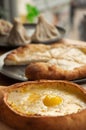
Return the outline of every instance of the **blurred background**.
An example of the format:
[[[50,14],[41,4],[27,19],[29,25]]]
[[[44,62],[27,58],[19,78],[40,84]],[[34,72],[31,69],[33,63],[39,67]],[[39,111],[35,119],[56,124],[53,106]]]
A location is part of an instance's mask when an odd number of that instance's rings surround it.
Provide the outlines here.
[[[44,13],[43,14],[48,21],[54,24],[65,28],[66,30],[66,37],[69,38],[77,40],[81,40],[86,41],[86,0],[0,0],[0,18],[5,19],[12,22],[15,17],[18,17],[22,23],[36,23],[37,21],[37,17],[40,13]]]

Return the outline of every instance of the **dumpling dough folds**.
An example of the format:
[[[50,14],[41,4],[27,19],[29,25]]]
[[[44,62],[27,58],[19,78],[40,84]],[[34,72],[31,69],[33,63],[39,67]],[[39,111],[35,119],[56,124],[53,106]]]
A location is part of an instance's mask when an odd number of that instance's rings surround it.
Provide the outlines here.
[[[12,28],[12,24],[9,22],[5,20],[1,19],[0,22],[0,36],[5,36],[9,35],[10,32]]]
[[[41,14],[38,18],[38,23],[36,27],[36,29],[33,35],[32,36],[32,41],[35,42],[43,42],[55,39],[56,38],[60,37],[60,33],[59,32],[55,26],[47,22],[43,16]]]
[[[21,45],[25,45],[29,43],[30,43],[30,37],[28,36],[26,31],[22,24],[17,20],[15,20],[14,23],[13,27],[8,38],[8,42],[7,40],[8,44],[13,45],[17,45],[15,46]]]

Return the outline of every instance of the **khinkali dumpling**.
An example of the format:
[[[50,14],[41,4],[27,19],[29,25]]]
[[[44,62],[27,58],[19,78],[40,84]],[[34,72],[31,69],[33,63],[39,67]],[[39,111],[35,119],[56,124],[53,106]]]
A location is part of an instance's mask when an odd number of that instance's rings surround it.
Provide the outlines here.
[[[43,16],[41,14],[38,18],[38,21],[35,31],[32,36],[32,41],[35,42],[43,42],[47,41],[52,40],[59,37],[60,35],[60,34],[55,26],[47,22]]]
[[[6,45],[7,39],[12,28],[12,24],[9,22],[5,20],[1,19],[0,20],[0,44],[3,45],[4,45],[4,42]]]
[[[29,43],[30,43],[30,38],[27,34],[27,32],[22,24],[16,19],[17,20],[14,20],[13,28],[12,29],[8,38],[8,41],[7,41],[9,45],[15,46],[13,45],[17,46],[21,45],[25,45]]]
[[[4,35],[2,36],[6,35],[4,36],[9,35],[10,32],[12,28],[12,24],[9,22],[5,20],[1,19],[0,20],[0,36]]]

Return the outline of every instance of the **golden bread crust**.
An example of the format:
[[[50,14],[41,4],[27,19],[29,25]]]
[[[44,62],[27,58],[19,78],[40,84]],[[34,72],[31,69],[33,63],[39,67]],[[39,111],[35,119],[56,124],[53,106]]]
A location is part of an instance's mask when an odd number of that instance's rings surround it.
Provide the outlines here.
[[[32,61],[30,60],[32,59],[30,59],[34,52],[35,53],[36,52],[43,53],[50,48],[48,47],[50,46],[46,46],[42,44],[37,45],[35,44],[29,44],[22,47],[18,47],[20,48],[14,50],[10,53],[8,54],[4,60],[5,65],[19,65],[27,64]],[[32,60],[34,60],[33,58]]]
[[[46,63],[42,63],[43,62],[39,63],[32,63],[26,67],[26,72],[25,70],[26,77],[30,80],[35,80],[46,79],[55,80],[53,79],[57,80],[59,79],[66,80],[73,80],[82,78],[86,77],[86,65],[78,68],[76,68],[73,70],[64,70],[60,67],[55,65],[48,66],[50,65]]]
[[[63,40],[58,43],[53,44],[49,45],[37,44],[30,44],[23,47],[20,47],[8,54],[4,60],[4,64],[7,65],[25,65],[29,64],[25,72],[26,76],[29,80],[46,79],[61,79],[72,80],[86,77],[86,46],[84,42],[78,43],[77,41],[67,40]]]
[[[85,109],[80,112],[74,114],[70,114],[65,116],[45,116],[37,115],[27,116],[17,112],[11,109],[11,108],[7,102],[7,93],[8,95],[10,90],[11,91],[18,88],[27,86],[27,85],[36,87],[42,85],[46,86],[46,89],[49,86],[57,86],[57,89],[59,85],[63,91],[65,89],[72,90],[72,91],[74,94],[78,94],[82,97],[83,97],[86,102],[86,90],[85,90],[78,85],[75,84],[70,82],[63,81],[57,80],[59,81],[50,81],[44,80],[46,81],[38,81],[26,82],[20,83],[13,85],[6,90],[4,94],[4,98],[0,104],[0,118],[3,122],[16,129],[21,130],[45,130],[68,130],[66,129],[73,130],[86,130],[86,121],[85,123],[86,115],[86,109]]]
[[[71,80],[78,79],[86,77],[86,47],[85,43],[83,41],[81,44],[77,42],[77,44],[75,44],[71,43],[75,41],[67,40],[64,40],[60,42],[63,42],[63,44],[59,43],[60,44],[54,44],[52,45],[52,49],[50,51],[52,58],[52,59],[45,63],[41,62],[37,63],[32,63],[27,66],[26,69],[25,73],[27,78],[30,80],[45,79],[62,79]],[[53,50],[56,49],[58,50]]]
[[[47,61],[52,58],[53,58],[54,54],[50,53],[52,52],[50,51],[49,50],[57,48],[65,48],[71,46],[69,45],[64,45],[61,43],[49,45],[45,45],[40,43],[41,44],[29,44],[22,47],[20,47],[14,50],[8,54],[4,60],[4,64],[7,65],[26,65],[30,63],[31,62],[37,61],[41,61],[41,59],[46,59],[43,61]]]

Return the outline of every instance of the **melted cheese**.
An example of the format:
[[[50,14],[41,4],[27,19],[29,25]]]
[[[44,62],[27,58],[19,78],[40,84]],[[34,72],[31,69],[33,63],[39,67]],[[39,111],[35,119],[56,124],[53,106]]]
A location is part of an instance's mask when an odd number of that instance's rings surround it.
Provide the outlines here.
[[[60,58],[62,58],[62,57],[66,59],[69,59],[78,63],[85,64],[86,64],[86,55],[80,50],[76,48],[72,48],[68,50],[63,54],[65,55],[61,55]],[[82,59],[83,59],[83,60],[82,61]]]
[[[56,60],[57,59],[52,59],[47,62],[51,64],[49,65],[55,65],[65,70],[72,70],[79,67],[83,66],[83,64],[79,63],[78,64],[75,60],[75,62],[71,60],[64,59],[60,59]]]
[[[56,116],[60,116],[69,114],[74,113],[81,111],[81,110],[86,108],[86,103],[80,98],[75,94],[71,94],[70,92],[59,90],[56,88],[50,88],[50,87],[45,89],[44,87],[40,88],[41,87],[29,89],[29,86],[28,88],[24,88],[15,90],[9,93],[8,96],[8,97],[7,101],[12,108],[17,111],[24,114],[31,115],[36,114],[41,115]]]
[[[78,68],[84,65],[70,60],[60,59],[58,59],[57,64],[58,66],[65,70],[72,70],[76,68]]]
[[[76,48],[70,47],[72,48],[67,47],[69,48],[57,48],[59,49],[55,48],[57,49],[53,49],[52,48],[51,53],[53,57],[52,59],[47,62],[50,63],[52,65],[56,65],[60,67],[65,70],[72,70],[76,68],[78,68],[86,64],[86,55],[80,50]]]

